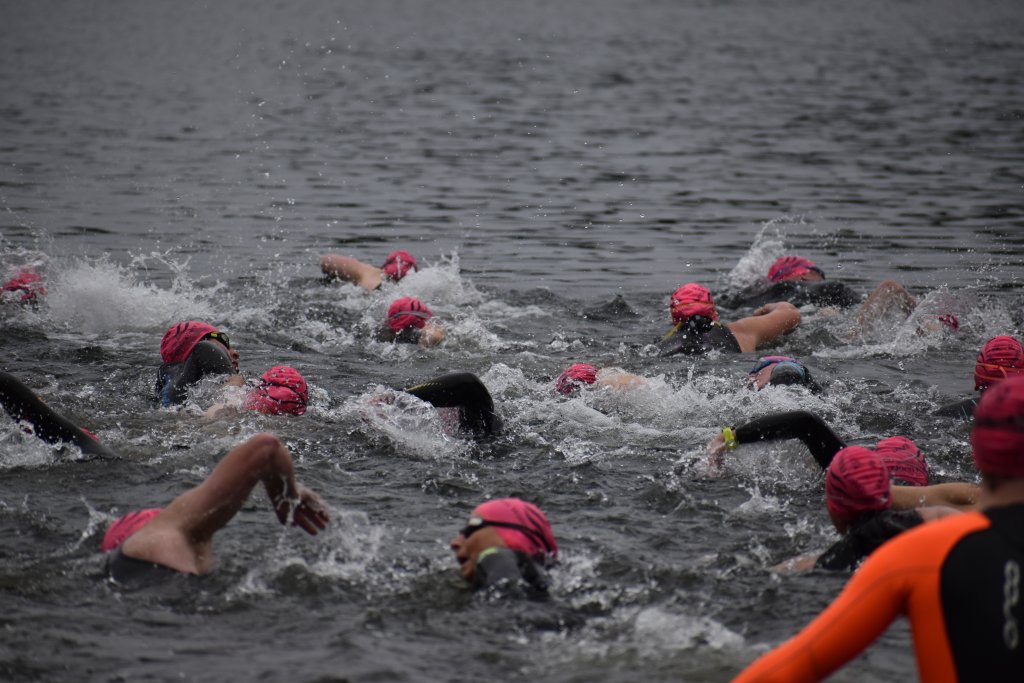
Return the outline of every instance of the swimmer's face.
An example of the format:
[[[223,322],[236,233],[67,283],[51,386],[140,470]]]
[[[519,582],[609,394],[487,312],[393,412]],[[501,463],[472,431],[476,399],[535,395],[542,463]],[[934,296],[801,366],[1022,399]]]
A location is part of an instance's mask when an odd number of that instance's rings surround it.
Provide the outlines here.
[[[450,547],[460,565],[460,572],[464,579],[471,582],[474,577],[478,555],[484,550],[491,547],[502,547],[506,545],[494,527],[486,526],[475,530],[467,539],[461,531],[450,541]]]
[[[240,373],[239,364],[240,354],[233,347],[229,347],[219,340],[213,337],[206,337],[206,339],[220,345],[227,353],[235,373]]]

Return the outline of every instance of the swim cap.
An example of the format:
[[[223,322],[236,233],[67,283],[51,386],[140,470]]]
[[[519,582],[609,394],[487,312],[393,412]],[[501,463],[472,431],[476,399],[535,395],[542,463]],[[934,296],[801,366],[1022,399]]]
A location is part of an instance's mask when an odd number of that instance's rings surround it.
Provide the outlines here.
[[[32,268],[24,268],[20,270],[0,288],[0,291],[21,292],[20,303],[26,303],[44,295],[46,290],[42,284],[42,278]]]
[[[421,329],[425,326],[427,320],[433,316],[430,309],[417,299],[412,297],[403,297],[396,300],[389,306],[387,324],[392,331],[397,333],[409,327],[413,327]]]
[[[860,446],[849,446],[840,450],[833,459],[826,473],[826,498],[828,509],[835,518],[851,522],[866,513],[886,509],[891,506],[890,479],[888,467],[874,451]]]
[[[388,255],[382,267],[382,270],[386,277],[395,281],[401,280],[408,272],[411,269],[419,271],[416,259],[406,251],[402,250],[396,250]]]
[[[960,324],[958,317],[952,313],[947,313],[938,317],[939,322],[948,327],[951,331],[955,332],[959,330]]]
[[[162,360],[166,363],[181,362],[187,359],[196,345],[212,332],[218,332],[217,328],[204,322],[193,321],[179,323],[169,328],[163,337],[160,348]]]
[[[494,499],[479,505],[472,514],[493,525],[495,530],[510,549],[522,552],[536,559],[556,558],[558,550],[551,526],[543,512],[535,505],[517,498]]]
[[[981,473],[1014,477],[1024,477],[1024,376],[1017,376],[1001,381],[984,392],[974,413],[974,425],[971,436],[973,455],[976,466]]]
[[[308,389],[305,380],[297,370],[288,366],[273,366],[261,376],[260,384],[249,393],[246,399],[245,408],[266,414],[275,415],[286,413],[296,415],[305,414],[308,401]]]
[[[892,436],[879,441],[875,448],[875,453],[888,467],[891,479],[895,482],[915,486],[927,486],[929,481],[927,465],[923,454],[912,440],[903,436]]]
[[[101,551],[107,552],[115,549],[146,524],[158,515],[162,511],[161,507],[135,511],[127,514],[113,522],[107,530],[101,543]]]
[[[1010,336],[997,336],[986,342],[978,355],[974,374],[975,384],[975,389],[984,389],[1010,376],[1024,374],[1024,349],[1018,340]]]
[[[750,371],[751,382],[757,373],[765,368],[774,365],[767,384],[776,385],[804,384],[809,385],[813,384],[808,370],[801,362],[794,358],[783,356],[765,356],[760,358]]]
[[[767,278],[773,283],[797,279],[811,272],[818,272],[824,279],[824,273],[815,263],[805,258],[794,256],[784,256],[778,258],[770,267],[767,274]]]
[[[717,322],[718,316],[710,291],[706,288],[696,283],[688,283],[677,289],[671,297],[670,306],[673,324],[679,324],[695,316],[702,316]]]
[[[596,381],[596,368],[588,364],[578,363],[571,366],[561,373],[555,381],[555,389],[559,394],[566,395],[578,390],[582,384],[593,385]]]

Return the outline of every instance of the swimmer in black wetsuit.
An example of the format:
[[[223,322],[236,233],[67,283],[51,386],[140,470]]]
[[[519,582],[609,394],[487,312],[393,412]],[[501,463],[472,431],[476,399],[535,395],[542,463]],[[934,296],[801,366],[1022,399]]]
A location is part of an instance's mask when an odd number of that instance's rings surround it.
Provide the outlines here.
[[[189,388],[201,379],[209,375],[228,375],[227,383],[238,387],[245,383],[238,371],[239,352],[231,348],[227,335],[207,323],[195,321],[179,323],[169,328],[162,339],[160,351],[163,363],[159,369],[155,387],[157,401],[165,408],[182,403],[187,399]]]
[[[535,597],[545,597],[548,590],[548,581],[545,571],[557,558],[558,548],[550,524],[542,511],[534,505],[516,498],[491,500],[476,507],[471,514],[467,524],[449,544],[459,563],[461,575],[477,589],[487,589]]]
[[[797,306],[812,304],[820,306],[847,307],[861,303],[862,296],[841,282],[826,281],[824,273],[815,263],[805,258],[794,256],[784,256],[777,259],[768,270],[766,280],[740,293],[730,296],[726,295],[721,298],[722,304],[731,308],[747,306],[757,307],[775,301],[787,301]]]
[[[438,344],[443,340],[445,335],[444,330],[433,316],[429,308],[420,301],[412,297],[403,297],[396,300],[389,306],[386,323],[380,330],[378,337],[380,341],[417,344],[422,347],[428,347]]]
[[[460,372],[443,375],[405,389],[404,391],[440,409],[455,409],[459,430],[475,437],[488,437],[500,433],[502,426],[500,418],[495,412],[493,400],[486,387],[475,374],[467,372]]]
[[[1024,348],[1018,340],[1009,336],[998,336],[988,340],[983,346],[978,355],[974,372],[975,388],[979,395],[939,408],[934,414],[938,416],[957,417],[967,420],[973,419],[974,411],[984,391],[993,385],[1011,376],[1024,375]]]
[[[111,458],[118,458],[117,454],[99,442],[95,437],[58,414],[50,408],[22,383],[10,374],[0,371],[0,402],[7,413],[15,420],[29,423],[34,434],[49,444],[70,444],[79,448],[85,456]]]
[[[801,317],[795,306],[786,302],[769,303],[755,310],[753,315],[730,323],[721,324],[710,291],[702,286],[692,282],[681,287],[672,295],[670,306],[674,328],[659,342],[659,357],[679,354],[698,355],[714,350],[734,353],[750,352],[790,332],[799,325]]]
[[[290,452],[275,435],[265,433],[254,436],[230,451],[202,483],[175,498],[166,508],[137,511],[121,517],[108,528],[101,545],[101,550],[114,553],[108,558],[108,572],[115,581],[171,576],[176,572],[201,575],[212,571],[214,561],[213,535],[231,520],[247,500],[252,489],[262,482],[280,523],[298,526],[313,536],[328,525],[329,517],[318,495],[296,483]]]
[[[350,257],[336,254],[327,254],[321,257],[320,265],[322,271],[327,278],[350,281],[368,290],[380,289],[383,280],[398,281],[405,277],[410,270],[418,270],[417,260],[405,250],[395,250],[388,255],[383,266],[378,268]]]

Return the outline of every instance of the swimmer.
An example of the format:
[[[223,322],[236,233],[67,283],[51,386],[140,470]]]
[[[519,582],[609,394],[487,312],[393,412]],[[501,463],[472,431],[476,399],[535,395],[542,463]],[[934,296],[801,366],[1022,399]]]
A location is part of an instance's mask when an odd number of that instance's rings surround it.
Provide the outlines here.
[[[975,390],[979,392],[977,396],[969,398],[941,408],[933,413],[938,416],[959,417],[967,420],[971,419],[982,394],[990,387],[1006,378],[1017,375],[1024,375],[1024,348],[1018,340],[1010,336],[998,336],[988,340],[978,354],[974,374]]]
[[[575,363],[562,372],[554,382],[554,388],[556,392],[564,396],[575,394],[584,386],[594,385],[616,389],[622,389],[635,387],[644,383],[643,378],[625,371],[619,368],[603,368],[599,370],[592,365],[581,363]]]
[[[116,583],[173,576],[177,573],[202,575],[211,572],[214,564],[213,536],[239,512],[255,485],[262,482],[280,523],[299,527],[314,536],[328,524],[329,516],[318,495],[296,483],[290,452],[275,435],[265,433],[254,436],[231,450],[202,483],[178,496],[166,508],[140,510],[125,515],[110,525],[102,541],[101,550],[108,553],[107,572]]]
[[[441,411],[443,416],[450,415],[454,418],[450,421],[444,420],[446,428],[454,422],[453,428],[445,429],[451,433],[460,432],[476,437],[487,437],[499,434],[502,428],[502,423],[495,411],[492,398],[486,387],[475,374],[467,372],[460,372],[443,375],[413,386],[405,388],[403,391],[429,403]]]
[[[821,387],[814,380],[806,366],[801,362],[794,358],[786,356],[766,356],[759,358],[748,374],[748,385],[755,390],[761,390],[767,386],[804,385],[813,392],[821,392]]]
[[[476,589],[514,589],[531,596],[545,596],[549,587],[545,569],[553,564],[557,558],[558,548],[551,526],[543,512],[536,505],[514,498],[489,500],[472,511],[466,526],[449,543],[459,565],[462,577]]]
[[[797,306],[810,304],[843,308],[858,304],[862,298],[860,294],[841,282],[826,281],[825,272],[815,263],[805,258],[791,255],[779,257],[769,268],[765,280],[735,295],[722,297],[723,304],[733,308],[744,306],[759,306],[776,301],[787,301]]]
[[[33,269],[28,266],[20,270],[0,287],[0,303],[9,300],[24,305],[37,305],[46,293],[46,289],[43,285],[41,276]]]
[[[801,316],[796,307],[787,302],[768,303],[755,310],[751,316],[723,325],[720,321],[710,291],[698,284],[690,283],[681,287],[672,295],[670,306],[674,327],[659,343],[659,356],[667,356],[681,353],[693,355],[715,350],[737,353],[753,351],[792,331],[800,324]]]
[[[27,424],[29,430],[39,438],[52,445],[72,445],[80,449],[85,457],[119,458],[118,454],[101,444],[94,435],[53,411],[24,384],[8,373],[0,371],[0,402],[5,410],[15,421]]]
[[[235,386],[242,386],[245,382],[239,373],[239,353],[231,347],[228,336],[205,322],[189,321],[177,323],[169,328],[162,339],[160,351],[163,362],[159,370],[155,388],[157,400],[164,408],[183,403],[187,397],[189,387],[207,375],[228,375],[226,383]]]
[[[821,681],[867,648],[901,614],[909,617],[920,682],[925,683],[952,681],[1019,681],[1024,670],[1024,640],[1021,633],[1024,613],[1021,585],[1024,562],[1024,377],[1016,376],[1000,382],[984,393],[977,407],[971,438],[973,459],[981,475],[979,510],[949,517],[912,529],[883,545],[864,562],[832,604],[796,636],[760,658],[734,679],[734,683],[781,681],[789,683]]]
[[[385,280],[397,282],[406,276],[410,270],[418,271],[418,265],[416,259],[406,251],[396,250],[388,255],[383,265],[379,268],[347,256],[336,254],[327,254],[321,257],[320,264],[322,272],[330,279],[339,279],[349,281],[368,290],[374,290],[379,289]]]
[[[378,335],[379,340],[387,342],[413,343],[425,348],[435,345],[443,341],[445,334],[443,327],[437,322],[429,308],[416,298],[410,297],[403,297],[396,300],[389,306],[386,323],[381,329]]]
[[[308,386],[302,375],[292,367],[280,365],[271,368],[262,375],[257,385],[246,394],[243,405],[244,409],[258,412],[269,415],[284,415],[288,414],[298,416],[305,414],[308,403]],[[225,403],[218,403],[208,409],[204,413],[206,417],[214,418],[233,408]]]

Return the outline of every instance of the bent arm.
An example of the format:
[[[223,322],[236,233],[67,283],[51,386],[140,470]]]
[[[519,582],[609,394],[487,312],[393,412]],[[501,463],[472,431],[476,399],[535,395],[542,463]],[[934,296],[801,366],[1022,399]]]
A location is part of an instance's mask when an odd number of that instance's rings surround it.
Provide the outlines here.
[[[955,508],[959,510],[970,510],[977,509],[980,490],[979,485],[963,482],[953,482],[928,486],[903,486],[895,485],[891,486],[892,504],[893,509],[909,509],[930,506],[946,506]]]
[[[801,318],[799,310],[789,302],[773,302],[755,310],[753,315],[725,325],[735,336],[742,352],[751,352],[764,345],[793,330],[800,324]]]
[[[792,411],[759,417],[735,429],[737,443],[751,443],[762,440],[800,439],[808,448],[821,468],[826,470],[834,456],[845,444],[818,415],[807,411]]]
[[[337,254],[327,254],[321,257],[320,264],[322,272],[329,277],[350,281],[368,290],[374,290],[381,285],[383,277],[380,269],[351,257]]]
[[[447,374],[405,389],[404,391],[439,408],[460,407],[460,427],[478,434],[490,435],[500,430],[500,421],[495,413],[493,400],[486,387],[476,375],[467,372]]]

